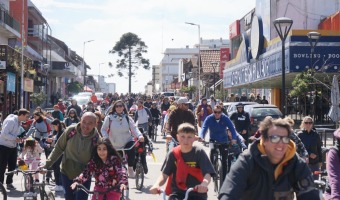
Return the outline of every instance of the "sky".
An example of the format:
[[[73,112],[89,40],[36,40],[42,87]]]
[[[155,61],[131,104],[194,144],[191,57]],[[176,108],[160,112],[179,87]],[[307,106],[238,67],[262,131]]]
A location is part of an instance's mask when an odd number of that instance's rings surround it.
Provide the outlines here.
[[[108,63],[112,62],[114,65],[119,57],[108,53],[120,39],[124,33],[131,32],[139,36],[145,43],[148,47],[148,53],[143,56],[150,60],[150,68],[154,65],[159,65],[163,57],[166,48],[184,48],[187,46],[192,47],[198,43],[198,27],[186,24],[185,22],[195,23],[200,25],[202,39],[229,39],[229,25],[236,20],[241,18],[254,8],[256,0],[211,0],[207,1],[199,0],[174,0],[170,1],[162,0],[31,0],[40,11],[52,29],[52,36],[60,40],[64,41],[69,48],[77,52],[83,58],[83,51],[85,48],[84,55],[85,61],[91,68],[87,73],[91,75],[102,75],[117,74],[115,67],[109,68]],[[152,81],[152,70],[139,69],[136,78],[132,78],[132,92],[144,92],[144,88],[147,82]],[[116,90],[120,93],[124,93],[128,92],[128,79],[116,76],[104,80],[109,83],[116,82]],[[90,40],[94,41],[86,43],[84,49],[84,42]]]

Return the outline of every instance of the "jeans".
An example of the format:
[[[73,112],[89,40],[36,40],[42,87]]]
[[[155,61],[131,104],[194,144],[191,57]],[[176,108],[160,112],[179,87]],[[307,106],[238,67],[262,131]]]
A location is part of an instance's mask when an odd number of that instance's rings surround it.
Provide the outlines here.
[[[17,147],[10,148],[2,145],[0,145],[0,182],[3,183],[4,183],[4,177],[6,169],[6,167],[8,167],[8,171],[12,171],[15,170],[16,166],[17,158]],[[6,184],[12,184],[13,182],[13,174],[9,174],[11,175],[7,175],[6,182]]]
[[[62,185],[65,191],[65,199],[68,200],[85,200],[89,197],[88,196],[85,192],[81,191],[83,190],[76,192],[70,188],[71,184],[72,186],[73,180],[70,180],[67,176],[62,173],[61,172],[62,181]],[[91,185],[91,179],[90,179],[83,183],[83,185],[88,189],[90,189]]]
[[[55,185],[60,185],[58,186],[62,185],[62,181],[60,169],[60,164],[62,160],[62,155],[53,165],[52,167],[54,175],[55,181]]]
[[[144,123],[142,124],[138,124],[138,128],[143,128],[144,132],[144,133],[148,133],[148,129],[149,127],[148,123]]]
[[[224,182],[226,176],[228,167],[226,163],[226,162],[228,158],[228,145],[226,144],[221,144],[219,145],[214,145],[214,147],[212,148],[210,148],[210,160],[213,165],[214,163],[216,158],[212,156],[216,153],[216,148],[218,148],[219,149],[222,161],[222,163],[223,177],[221,177]],[[218,173],[220,172],[215,172]]]

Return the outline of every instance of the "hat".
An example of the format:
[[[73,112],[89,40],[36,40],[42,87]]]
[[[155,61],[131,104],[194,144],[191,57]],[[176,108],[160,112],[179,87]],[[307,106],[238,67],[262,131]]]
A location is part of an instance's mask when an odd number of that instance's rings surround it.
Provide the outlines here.
[[[189,103],[188,99],[185,97],[180,97],[177,102],[179,104],[185,104]]]
[[[238,109],[238,107],[242,107],[243,109],[244,105],[242,103],[238,103],[236,106]]]

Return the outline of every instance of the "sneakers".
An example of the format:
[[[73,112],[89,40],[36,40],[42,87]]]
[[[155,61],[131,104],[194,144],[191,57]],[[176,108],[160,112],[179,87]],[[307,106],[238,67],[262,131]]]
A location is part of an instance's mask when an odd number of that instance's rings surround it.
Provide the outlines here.
[[[53,190],[57,192],[60,192],[64,190],[63,187],[64,186],[58,185],[57,185],[54,187],[50,189]]]
[[[14,184],[7,184],[7,189],[10,190],[15,190],[16,188],[12,185]]]
[[[128,177],[130,178],[134,178],[135,177],[135,173],[133,169],[133,167],[128,167]]]

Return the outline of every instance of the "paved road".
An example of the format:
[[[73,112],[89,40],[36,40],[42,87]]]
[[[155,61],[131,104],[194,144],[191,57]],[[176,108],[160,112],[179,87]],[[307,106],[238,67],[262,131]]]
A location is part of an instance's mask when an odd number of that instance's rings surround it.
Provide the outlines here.
[[[157,136],[157,141],[154,145],[154,152],[156,159],[156,163],[151,156],[147,156],[147,161],[149,168],[149,173],[146,175],[143,189],[140,191],[135,188],[135,179],[129,179],[130,191],[130,199],[134,200],[141,199],[154,200],[158,200],[162,199],[162,196],[149,194],[149,189],[154,183],[157,178],[160,174],[160,169],[163,161],[166,155],[165,150],[165,140],[161,136]],[[24,188],[23,185],[23,177],[20,175],[14,177],[14,185],[17,189],[13,191],[8,192],[9,200],[14,200],[23,199],[22,197]],[[213,187],[212,182],[209,187],[209,191],[208,193],[209,199],[217,199],[217,198],[213,191]],[[64,199],[62,192],[55,192],[56,199],[59,200]],[[203,147],[207,152],[208,154],[208,147]],[[195,145],[202,145],[199,142]],[[92,186],[95,184],[93,182]],[[44,159],[44,156],[41,157]],[[51,187],[53,186],[48,186]]]

